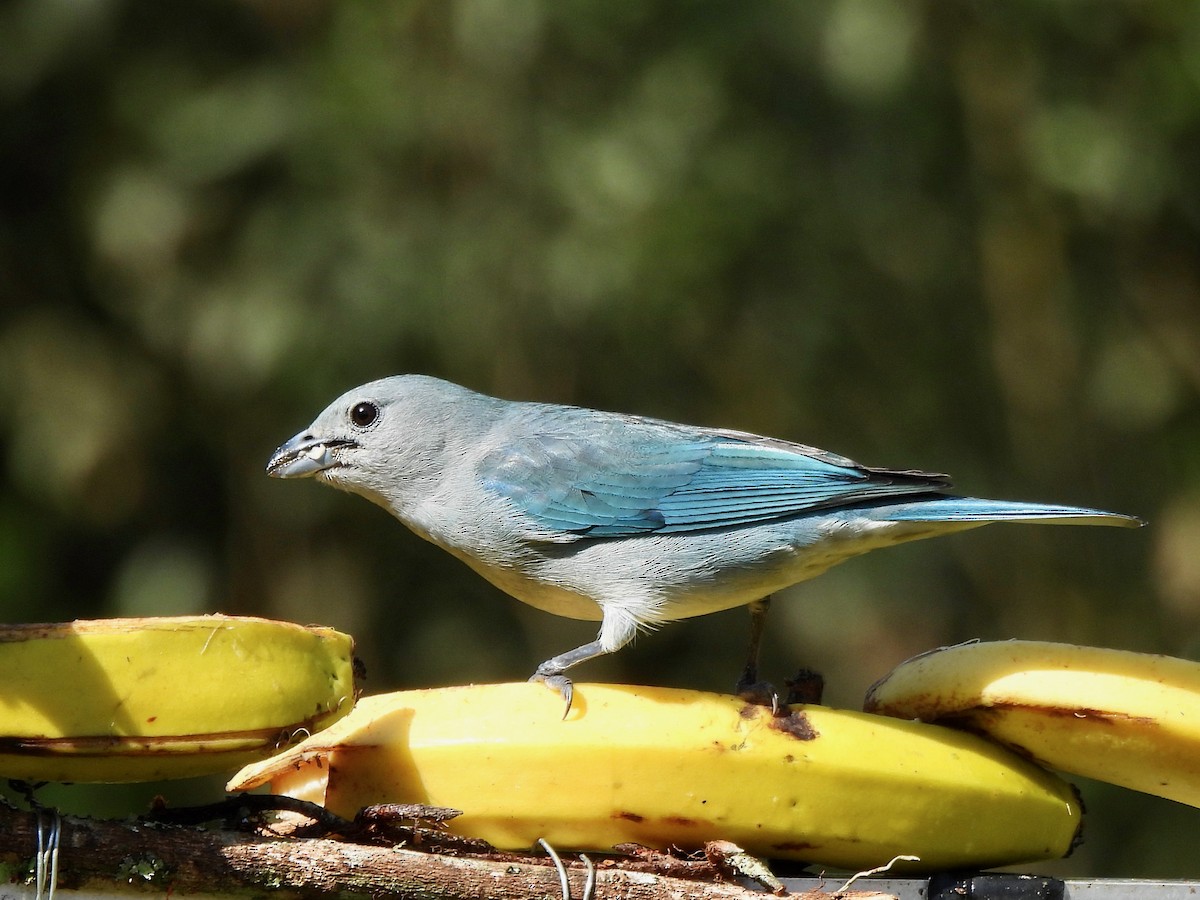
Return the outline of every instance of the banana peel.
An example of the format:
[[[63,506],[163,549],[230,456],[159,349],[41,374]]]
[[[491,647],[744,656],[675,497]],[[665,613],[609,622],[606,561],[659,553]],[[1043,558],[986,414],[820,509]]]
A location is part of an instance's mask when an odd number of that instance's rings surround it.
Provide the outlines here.
[[[1200,663],[1166,656],[1050,642],[1012,640],[963,644],[931,651],[908,660],[869,689],[864,708],[874,713],[955,725],[989,737],[1046,766],[1200,807]]]
[[[0,777],[33,781],[84,782],[154,781],[231,771],[331,724],[350,710],[354,699],[353,641],[335,630],[256,618],[215,616],[124,618],[64,623],[0,626]]]
[[[564,720],[561,698],[535,683],[451,687],[362,697],[354,711],[329,729],[239,773],[227,785],[232,792],[269,784],[271,791],[314,801],[348,818],[365,806],[394,801],[463,809],[448,825],[452,831],[506,849],[526,849],[542,838],[560,849],[605,851],[622,842],[695,851],[711,840],[729,840],[752,854],[857,870],[886,863],[902,853],[920,857],[908,870],[993,866],[1067,855],[1080,832],[1081,810],[1071,785],[990,742],[952,729],[815,706],[794,707],[783,717],[734,697],[685,690],[596,684],[576,684],[574,705]]]

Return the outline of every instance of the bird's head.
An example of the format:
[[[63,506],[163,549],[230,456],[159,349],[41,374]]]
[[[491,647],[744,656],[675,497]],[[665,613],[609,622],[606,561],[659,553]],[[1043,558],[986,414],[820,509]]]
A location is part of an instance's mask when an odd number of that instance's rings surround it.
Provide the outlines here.
[[[280,478],[315,477],[328,485],[360,494],[396,512],[421,491],[421,486],[438,482],[448,455],[485,416],[487,398],[450,383],[424,376],[406,375],[382,379],[351,390],[334,401],[305,429],[280,446],[267,463],[267,474]]]

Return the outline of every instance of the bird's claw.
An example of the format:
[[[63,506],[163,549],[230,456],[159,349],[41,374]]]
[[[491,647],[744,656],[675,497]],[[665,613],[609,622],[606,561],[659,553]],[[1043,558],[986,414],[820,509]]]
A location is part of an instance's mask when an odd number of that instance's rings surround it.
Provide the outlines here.
[[[529,682],[540,682],[559,693],[564,700],[565,706],[563,713],[563,719],[567,717],[571,709],[573,698],[573,682],[562,671],[550,670],[545,671],[540,667],[530,678]]]
[[[735,688],[736,695],[747,702],[754,705],[769,708],[773,716],[777,716],[786,711],[786,707],[781,703],[779,695],[771,683],[763,681],[748,681],[740,679]]]
[[[735,694],[740,698],[753,705],[766,707],[770,709],[773,716],[780,716],[782,706],[779,696],[772,683],[759,679],[758,666],[754,654],[745,667],[734,688]]]

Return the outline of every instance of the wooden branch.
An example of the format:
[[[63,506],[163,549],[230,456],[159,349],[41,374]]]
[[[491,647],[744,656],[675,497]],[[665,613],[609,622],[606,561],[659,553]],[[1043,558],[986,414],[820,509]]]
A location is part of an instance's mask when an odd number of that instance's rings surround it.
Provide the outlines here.
[[[70,889],[148,888],[167,893],[236,893],[241,897],[269,897],[273,900],[359,895],[435,900],[561,898],[559,874],[550,861],[537,857],[474,856],[362,844],[328,838],[297,838],[142,822],[98,820],[62,816],[59,841],[58,888]],[[760,900],[771,895],[723,881],[676,878],[608,860],[596,872],[594,900]],[[0,865],[12,872],[31,867],[38,843],[38,813],[0,807]],[[564,858],[568,866],[571,898],[583,898],[586,873],[581,860]],[[888,896],[872,892],[854,891],[839,895],[844,900],[866,900]],[[827,892],[791,896],[829,899]],[[41,812],[44,827],[52,814]]]

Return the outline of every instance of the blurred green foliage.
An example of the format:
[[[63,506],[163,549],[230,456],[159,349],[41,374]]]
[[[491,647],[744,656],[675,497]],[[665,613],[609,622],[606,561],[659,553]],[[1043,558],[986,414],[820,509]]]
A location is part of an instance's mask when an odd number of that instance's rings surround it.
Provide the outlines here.
[[[539,660],[590,638],[593,626],[553,618],[513,602],[364,502],[310,484],[269,481],[262,470],[269,453],[347,387],[391,372],[424,371],[507,397],[568,402],[763,432],[826,447],[872,464],[951,471],[969,493],[1096,505],[1147,516],[1148,530],[999,528],[873,555],[792,590],[775,605],[766,669],[777,682],[801,663],[824,671],[832,704],[856,707],[867,684],[912,653],[967,637],[1052,639],[1198,656],[1200,641],[1200,4],[1179,0],[984,3],[936,0],[754,0],[745,3],[510,0],[350,3],[297,0],[159,4],[138,0],[16,0],[0,8],[0,615],[11,621],[224,610],[327,623],[355,633],[372,689],[526,677]],[[1059,873],[1196,877],[1200,811],[1089,785],[1090,841]],[[579,676],[729,689],[742,652],[744,613],[735,611],[670,627]]]

